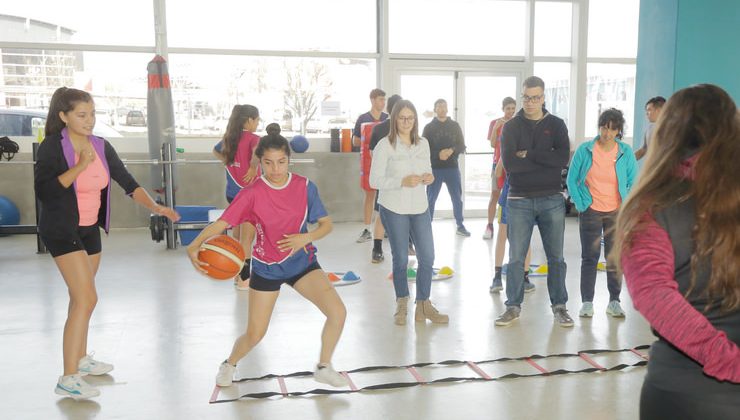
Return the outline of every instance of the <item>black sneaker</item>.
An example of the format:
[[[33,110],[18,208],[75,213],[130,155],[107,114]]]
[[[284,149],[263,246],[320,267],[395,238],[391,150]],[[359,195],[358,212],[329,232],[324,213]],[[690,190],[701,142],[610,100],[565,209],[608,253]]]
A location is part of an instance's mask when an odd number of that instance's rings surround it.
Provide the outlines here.
[[[384,261],[384,256],[382,250],[375,250],[375,248],[372,252],[372,263],[376,263],[374,264],[380,263]]]

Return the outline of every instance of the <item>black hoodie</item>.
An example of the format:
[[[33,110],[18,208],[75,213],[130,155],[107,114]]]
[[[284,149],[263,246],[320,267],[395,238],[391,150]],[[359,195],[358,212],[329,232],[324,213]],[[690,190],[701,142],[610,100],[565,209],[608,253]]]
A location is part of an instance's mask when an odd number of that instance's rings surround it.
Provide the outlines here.
[[[527,119],[521,109],[514,118],[504,125],[502,136],[502,158],[505,169],[509,177],[510,188],[509,197],[541,197],[556,194],[562,192],[562,169],[567,166],[570,156],[570,145],[567,128],[563,120],[547,112],[543,107],[544,117],[537,121]],[[522,158],[515,156],[517,152],[527,150],[526,157]]]
[[[425,126],[423,130],[422,137],[426,138],[429,144],[432,169],[458,168],[458,156],[466,151],[466,147],[464,141],[463,134],[460,125],[449,117],[442,121],[435,117],[432,121]],[[446,160],[440,160],[439,155],[440,151],[447,148],[452,148],[454,153]]]

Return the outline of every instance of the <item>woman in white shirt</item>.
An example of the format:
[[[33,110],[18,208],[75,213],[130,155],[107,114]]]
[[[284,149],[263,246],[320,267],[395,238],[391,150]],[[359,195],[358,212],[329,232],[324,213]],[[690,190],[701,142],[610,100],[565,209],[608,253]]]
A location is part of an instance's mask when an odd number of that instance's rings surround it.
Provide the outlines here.
[[[439,313],[429,300],[431,290],[432,268],[434,261],[434,245],[425,187],[433,182],[429,145],[426,139],[419,136],[417,112],[413,104],[407,100],[401,100],[393,108],[390,118],[391,122],[390,133],[378,143],[374,151],[370,175],[370,186],[379,191],[378,201],[380,215],[387,232],[391,247],[393,263],[393,279],[397,305],[394,319],[395,325],[406,325],[409,294],[407,273],[408,259],[408,239],[410,234],[416,247],[416,256],[418,260],[415,321],[422,322],[428,319],[434,323],[449,323],[449,316]]]

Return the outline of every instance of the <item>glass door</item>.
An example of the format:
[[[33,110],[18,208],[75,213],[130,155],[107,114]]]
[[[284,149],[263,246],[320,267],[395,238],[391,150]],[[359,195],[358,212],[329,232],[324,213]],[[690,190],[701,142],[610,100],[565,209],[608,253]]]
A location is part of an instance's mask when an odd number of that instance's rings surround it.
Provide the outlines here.
[[[488,138],[488,131],[491,121],[503,116],[501,104],[505,97],[517,98],[519,86],[517,75],[495,75],[471,72],[460,72],[457,77],[458,82],[459,100],[461,105],[458,112],[459,120],[464,133],[467,148],[464,164],[460,166],[463,171],[463,199],[465,207],[465,215],[469,217],[486,217],[491,190],[491,174],[493,159],[493,151]]]
[[[448,102],[449,117],[458,122],[463,130],[468,153],[459,159],[459,163],[463,181],[463,199],[466,217],[485,217],[491,190],[491,172],[493,151],[487,138],[489,124],[492,120],[502,116],[501,105],[503,98],[509,96],[517,98],[521,77],[518,71],[509,71],[498,73],[487,71],[475,71],[411,69],[402,69],[395,72],[397,92],[404,98],[413,102],[420,117],[419,126],[420,133],[434,117],[434,102],[438,99],[444,99]],[[446,188],[442,188],[435,207],[435,217],[452,218],[452,205]]]
[[[428,72],[422,71],[413,71],[400,74],[400,86],[399,93],[403,98],[411,101],[416,108],[419,119],[419,134],[421,135],[425,126],[431,122],[434,117],[434,102],[438,99],[446,99],[448,106],[450,119],[458,120],[455,114],[456,104],[456,92],[455,73],[451,71],[432,71]],[[443,187],[438,197],[435,207],[435,217],[452,217],[452,204],[447,190]]]

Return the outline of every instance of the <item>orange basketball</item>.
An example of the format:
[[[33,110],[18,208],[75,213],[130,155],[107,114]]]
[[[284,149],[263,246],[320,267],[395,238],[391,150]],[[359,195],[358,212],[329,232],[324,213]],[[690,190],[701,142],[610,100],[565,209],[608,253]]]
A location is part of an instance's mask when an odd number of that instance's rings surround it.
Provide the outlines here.
[[[230,236],[224,235],[218,235],[208,239],[202,244],[197,258],[202,262],[210,265],[201,267],[206,271],[208,276],[217,280],[224,280],[233,278],[241,271],[245,258],[245,253],[243,248],[239,242]]]

